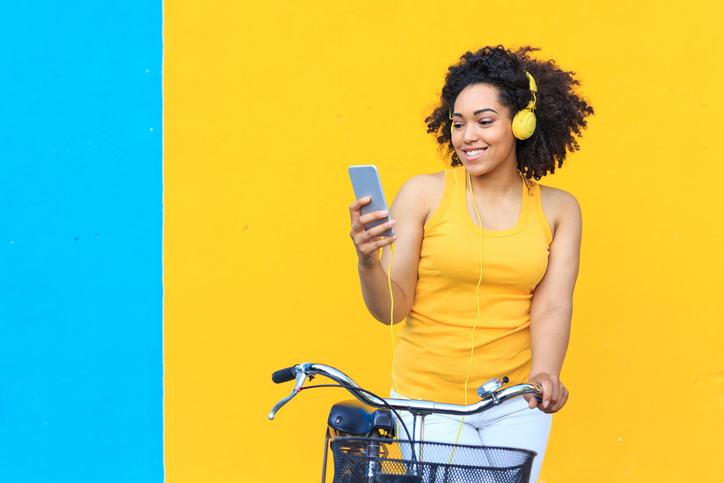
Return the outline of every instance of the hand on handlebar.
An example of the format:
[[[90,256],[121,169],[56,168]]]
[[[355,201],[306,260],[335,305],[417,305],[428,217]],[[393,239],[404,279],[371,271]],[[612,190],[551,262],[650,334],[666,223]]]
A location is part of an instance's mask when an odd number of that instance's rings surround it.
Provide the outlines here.
[[[395,219],[365,231],[365,225],[376,220],[385,218],[388,214],[384,211],[378,211],[370,213],[364,215],[360,215],[360,208],[370,202],[370,197],[365,197],[357,200],[349,206],[351,222],[351,228],[350,235],[355,245],[360,262],[365,267],[370,268],[379,262],[379,249],[392,243],[397,239],[397,236],[383,238],[379,235],[395,225]]]
[[[545,373],[540,373],[534,377],[530,378],[530,382],[535,382],[543,388],[543,392],[540,403],[533,394],[526,394],[524,397],[528,403],[530,409],[537,408],[546,413],[554,413],[560,410],[566,403],[568,399],[569,392],[557,376]]]

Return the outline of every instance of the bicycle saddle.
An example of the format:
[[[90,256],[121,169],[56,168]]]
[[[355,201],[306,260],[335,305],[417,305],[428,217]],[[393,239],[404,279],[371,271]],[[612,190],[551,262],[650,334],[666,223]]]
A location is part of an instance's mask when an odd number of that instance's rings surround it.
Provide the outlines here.
[[[342,433],[356,436],[365,435],[371,431],[383,429],[390,434],[394,429],[394,422],[391,413],[388,409],[374,409],[356,400],[349,400],[340,402],[332,406],[328,420],[328,425],[333,429]]]

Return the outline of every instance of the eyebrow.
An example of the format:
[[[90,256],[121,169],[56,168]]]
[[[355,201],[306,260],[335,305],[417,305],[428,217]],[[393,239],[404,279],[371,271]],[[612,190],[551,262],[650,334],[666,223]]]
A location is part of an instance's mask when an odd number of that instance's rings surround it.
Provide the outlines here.
[[[474,111],[473,115],[476,116],[481,113],[484,112],[489,111],[494,112],[494,113],[499,115],[497,112],[490,108],[484,108],[482,109],[481,109]],[[463,117],[462,114],[458,113],[453,113],[453,117],[456,116]]]

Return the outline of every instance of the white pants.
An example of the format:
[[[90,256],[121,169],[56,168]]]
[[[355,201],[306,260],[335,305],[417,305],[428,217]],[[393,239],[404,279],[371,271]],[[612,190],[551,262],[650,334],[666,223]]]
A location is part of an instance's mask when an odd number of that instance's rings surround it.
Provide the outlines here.
[[[544,413],[538,409],[531,410],[523,397],[519,397],[479,414],[465,417],[461,428],[462,416],[436,415],[425,416],[423,430],[423,441],[455,444],[457,438],[457,444],[479,446],[492,446],[517,448],[535,451],[537,455],[533,461],[530,482],[537,482],[551,429],[552,415]],[[413,430],[413,416],[407,412],[402,412],[401,417],[411,434]],[[398,438],[407,439],[406,434],[399,424]],[[407,399],[398,395],[395,391],[391,390],[391,398]]]

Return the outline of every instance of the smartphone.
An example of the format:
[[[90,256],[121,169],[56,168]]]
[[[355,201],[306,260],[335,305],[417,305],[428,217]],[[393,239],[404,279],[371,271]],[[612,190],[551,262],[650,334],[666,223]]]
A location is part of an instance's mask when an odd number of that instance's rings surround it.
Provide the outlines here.
[[[390,220],[389,215],[389,210],[384,195],[379,174],[376,165],[358,165],[354,166],[350,166],[348,170],[353,187],[356,200],[365,197],[370,197],[370,202],[360,208],[361,215],[367,214],[371,212],[384,210],[388,212],[388,216],[365,225],[366,230],[387,222]],[[381,234],[381,236],[388,237],[394,236],[394,230],[391,228]]]

